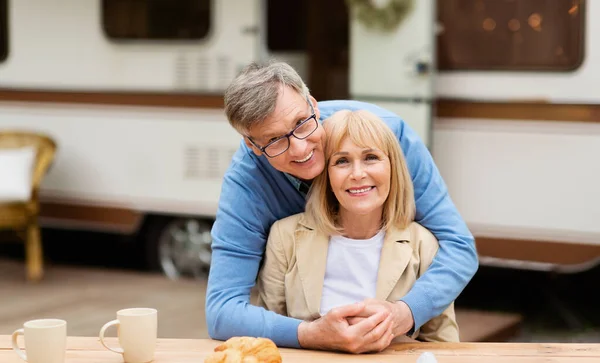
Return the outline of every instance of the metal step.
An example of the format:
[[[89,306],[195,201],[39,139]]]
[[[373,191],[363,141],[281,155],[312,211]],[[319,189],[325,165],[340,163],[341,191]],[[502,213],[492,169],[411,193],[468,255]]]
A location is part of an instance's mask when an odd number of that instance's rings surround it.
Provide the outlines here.
[[[460,308],[455,309],[461,342],[502,342],[508,340],[519,332],[523,320],[523,315],[512,313],[494,312]]]

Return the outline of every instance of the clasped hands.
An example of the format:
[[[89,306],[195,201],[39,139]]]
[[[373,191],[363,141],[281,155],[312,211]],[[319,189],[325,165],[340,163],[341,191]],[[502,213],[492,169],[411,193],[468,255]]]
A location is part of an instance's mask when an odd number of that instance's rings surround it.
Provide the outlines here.
[[[301,346],[308,349],[337,350],[353,353],[378,352],[387,348],[395,337],[406,334],[413,326],[414,320],[410,309],[403,301],[391,302],[373,299],[367,299],[361,302],[332,309],[325,315],[311,322],[302,322],[298,329],[298,338]]]

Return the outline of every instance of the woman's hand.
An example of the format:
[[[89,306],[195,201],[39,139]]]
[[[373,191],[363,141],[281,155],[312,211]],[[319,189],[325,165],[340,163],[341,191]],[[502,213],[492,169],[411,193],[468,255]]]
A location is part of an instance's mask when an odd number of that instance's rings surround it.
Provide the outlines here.
[[[347,321],[353,316],[361,315],[367,306],[363,303],[358,303],[332,309],[324,316],[312,322],[302,322],[298,328],[298,339],[301,346],[308,349],[337,350],[353,353],[378,352],[388,347],[394,337],[392,333],[393,321],[388,311],[381,309],[363,318],[351,326]]]
[[[393,322],[393,327],[392,329],[394,336],[399,336],[404,335],[412,329],[414,325],[414,319],[411,311],[407,304],[402,301],[392,302],[373,299],[367,299],[362,302],[365,304],[365,308],[358,315],[348,318],[348,322],[350,325],[354,325],[375,314],[382,312],[389,312]]]

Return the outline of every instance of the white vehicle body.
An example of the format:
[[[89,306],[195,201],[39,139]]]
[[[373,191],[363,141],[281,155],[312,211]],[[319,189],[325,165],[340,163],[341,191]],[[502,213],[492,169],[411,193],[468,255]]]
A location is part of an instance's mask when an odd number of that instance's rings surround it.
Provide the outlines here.
[[[64,228],[95,229],[131,233],[140,231],[147,216],[204,219],[204,238],[217,209],[222,177],[242,138],[228,124],[222,109],[222,92],[238,71],[249,62],[276,57],[292,63],[307,80],[318,71],[308,51],[276,52],[267,47],[267,23],[266,0],[210,0],[210,31],[203,39],[182,41],[112,40],[102,27],[102,0],[30,0],[7,2],[8,55],[0,64],[0,129],[24,129],[42,132],[54,138],[58,145],[57,157],[41,188],[42,225]],[[600,48],[600,23],[592,21],[600,12],[600,3],[575,1],[584,17],[584,60],[572,71],[436,70],[436,1],[419,0],[398,28],[388,33],[371,30],[353,17],[349,23],[348,67],[328,76],[346,83],[348,97],[373,102],[398,113],[422,136],[432,153],[456,205],[476,237],[482,264],[535,269],[575,271],[594,266],[600,255],[600,161]]]

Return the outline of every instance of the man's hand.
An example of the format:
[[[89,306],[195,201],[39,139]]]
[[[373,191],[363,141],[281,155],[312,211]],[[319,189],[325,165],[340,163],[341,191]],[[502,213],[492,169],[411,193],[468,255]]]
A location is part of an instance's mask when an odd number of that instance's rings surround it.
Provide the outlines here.
[[[414,319],[411,311],[407,304],[402,301],[392,302],[384,301],[373,299],[367,299],[362,302],[365,304],[365,309],[355,316],[348,319],[349,325],[354,325],[359,323],[375,314],[385,311],[389,313],[393,321],[393,332],[394,336],[399,336],[404,335],[414,327]]]
[[[336,350],[354,353],[377,352],[383,350],[389,346],[394,336],[392,332],[393,321],[388,310],[381,310],[371,314],[352,326],[347,322],[350,317],[363,314],[367,306],[363,303],[358,303],[332,309],[324,316],[312,322],[302,322],[298,329],[298,337],[300,345],[307,349]]]

